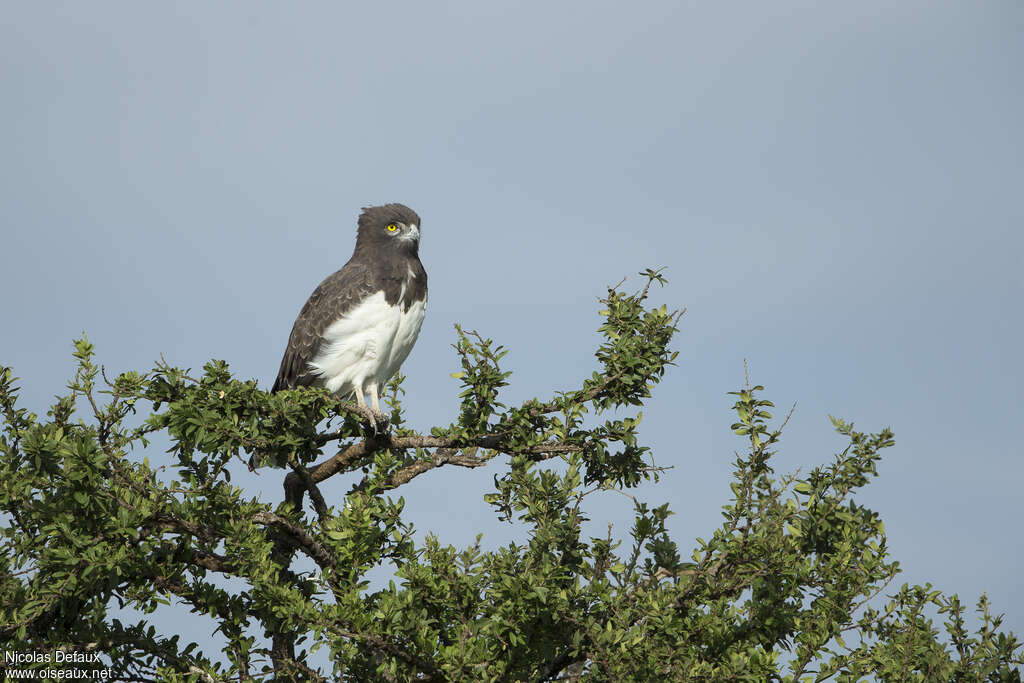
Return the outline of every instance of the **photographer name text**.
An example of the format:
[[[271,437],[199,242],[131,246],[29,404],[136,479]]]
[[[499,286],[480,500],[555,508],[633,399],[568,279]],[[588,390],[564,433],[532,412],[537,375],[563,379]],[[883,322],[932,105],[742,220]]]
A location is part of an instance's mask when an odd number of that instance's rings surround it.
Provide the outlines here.
[[[100,654],[95,652],[81,652],[57,650],[50,652],[25,652],[4,650],[4,664],[60,664],[65,663],[100,664]]]

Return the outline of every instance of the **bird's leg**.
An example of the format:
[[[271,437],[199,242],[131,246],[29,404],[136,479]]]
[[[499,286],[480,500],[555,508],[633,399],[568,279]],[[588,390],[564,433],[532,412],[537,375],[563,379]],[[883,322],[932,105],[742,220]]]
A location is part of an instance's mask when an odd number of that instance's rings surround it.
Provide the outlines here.
[[[377,432],[375,412],[367,404],[362,387],[358,387],[355,392],[356,404],[364,410],[364,415],[368,414],[367,422],[372,429]]]
[[[368,387],[371,400],[372,410],[374,417],[375,425],[374,423],[375,432],[380,433],[387,431],[388,423],[388,419],[380,408],[379,397],[377,383],[375,382]]]
[[[361,387],[355,391],[355,398],[358,406],[368,411],[369,407],[366,402],[364,394]]]
[[[374,429],[374,433],[380,435],[387,431],[388,425],[388,420],[381,408],[380,396],[377,392],[377,383],[375,382],[367,386],[367,391],[370,395],[370,412],[373,416],[372,423]]]
[[[376,385],[369,385],[365,387],[365,391],[369,392],[371,397],[372,407],[367,404],[364,393],[364,387],[360,387],[354,392],[356,400],[358,406],[364,410],[363,414],[367,416],[364,425],[373,431],[374,435],[381,435],[381,429],[380,425],[383,419],[379,409],[379,402],[376,390]]]

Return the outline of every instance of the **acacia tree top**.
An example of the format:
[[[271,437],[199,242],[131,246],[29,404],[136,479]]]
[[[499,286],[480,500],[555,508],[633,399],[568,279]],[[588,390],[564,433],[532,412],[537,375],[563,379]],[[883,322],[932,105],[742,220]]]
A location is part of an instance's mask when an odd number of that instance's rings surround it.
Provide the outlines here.
[[[663,277],[647,270],[643,288],[630,294],[611,287],[603,300],[599,370],[573,390],[510,407],[498,399],[511,374],[499,365],[506,351],[489,340],[457,328],[461,408],[452,423],[421,435],[403,427],[400,381],[391,386],[391,435],[377,435],[363,428],[363,411],[314,388],[271,393],[232,377],[225,362],[213,360],[198,377],[163,363],[147,373],[124,372],[102,389],[89,341],[76,341],[77,374],[43,419],[19,406],[11,368],[0,368],[0,502],[4,523],[0,561],[0,639],[9,650],[100,652],[119,680],[384,680],[547,681],[551,680],[1020,681],[1021,646],[980,599],[978,631],[969,633],[962,603],[927,586],[894,586],[899,564],[890,557],[879,515],[856,502],[855,493],[875,475],[881,451],[894,443],[890,430],[868,435],[834,418],[847,447],[803,478],[773,473],[771,459],[782,437],[758,385],[736,391],[734,431],[743,439],[721,525],[683,550],[666,528],[669,508],[636,501],[636,517],[628,538],[582,536],[589,502],[609,489],[627,490],[661,471],[640,439],[638,411],[677,354],[668,348],[682,313],[648,305],[649,289]],[[492,550],[444,546],[432,535],[417,543],[395,491],[418,476],[442,477],[447,466],[477,467],[498,458],[505,463],[492,491],[482,492],[498,517],[527,526],[528,541]],[[223,653],[212,653],[156,632],[143,616],[168,602],[207,616],[228,643]],[[241,466],[243,452],[257,464],[284,468],[282,503],[272,507],[229,483],[231,469]],[[318,484],[345,473],[354,480],[343,500],[325,501]],[[133,455],[156,431],[170,436],[170,452]],[[395,578],[386,588],[370,590],[366,574],[380,565],[392,568]],[[108,614],[114,604],[143,612],[138,623],[124,624]],[[317,669],[309,653],[325,647],[333,669]],[[941,635],[932,621],[937,609],[944,621]],[[295,567],[301,555],[313,572]]]

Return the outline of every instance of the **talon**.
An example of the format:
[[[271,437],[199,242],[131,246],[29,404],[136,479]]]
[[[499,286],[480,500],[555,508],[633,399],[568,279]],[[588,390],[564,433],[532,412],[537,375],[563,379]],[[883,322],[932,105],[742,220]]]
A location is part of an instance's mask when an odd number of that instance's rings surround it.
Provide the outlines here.
[[[384,436],[390,432],[390,422],[389,417],[384,414],[380,411],[375,411],[370,408],[370,415],[363,421],[364,429],[375,437]]]
[[[375,411],[373,427],[375,435],[379,436],[384,435],[390,432],[390,421],[387,415],[380,411]]]

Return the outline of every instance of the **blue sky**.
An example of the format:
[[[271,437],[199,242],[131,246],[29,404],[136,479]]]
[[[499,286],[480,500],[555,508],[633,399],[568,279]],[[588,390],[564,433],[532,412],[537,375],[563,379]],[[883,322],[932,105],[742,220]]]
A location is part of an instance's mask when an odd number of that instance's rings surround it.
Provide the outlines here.
[[[22,378],[25,404],[41,412],[72,371],[71,340],[85,330],[110,370],[145,369],[162,353],[174,364],[197,368],[210,358],[225,358],[239,377],[271,385],[295,314],[314,286],[350,256],[359,207],[391,201],[407,203],[423,216],[422,258],[430,278],[430,303],[420,340],[405,366],[408,420],[419,429],[451,421],[458,404],[453,322],[509,346],[510,402],[569,388],[594,370],[598,298],[606,286],[649,266],[665,267],[670,282],[655,302],[688,309],[675,344],[680,356],[645,411],[643,436],[672,472],[642,495],[676,510],[671,525],[683,547],[717,525],[735,448],[727,392],[743,384],[743,358],[781,410],[798,403],[776,462],[777,471],[809,470],[843,447],[826,416],[839,415],[867,431],[892,426],[898,439],[860,499],[881,513],[906,581],[931,583],[972,603],[986,589],[1011,628],[1024,633],[1020,410],[1024,244],[1022,235],[1024,6],[1017,2],[699,3],[359,3],[232,3],[7,3],[0,27],[0,259],[5,287],[0,359]],[[407,487],[408,515],[447,542],[464,546],[480,531],[494,545],[515,533],[494,521],[482,499],[499,464],[482,471],[436,471]],[[628,529],[629,501],[611,494],[592,503],[594,525]],[[279,499],[277,474],[242,479],[267,500]]]

